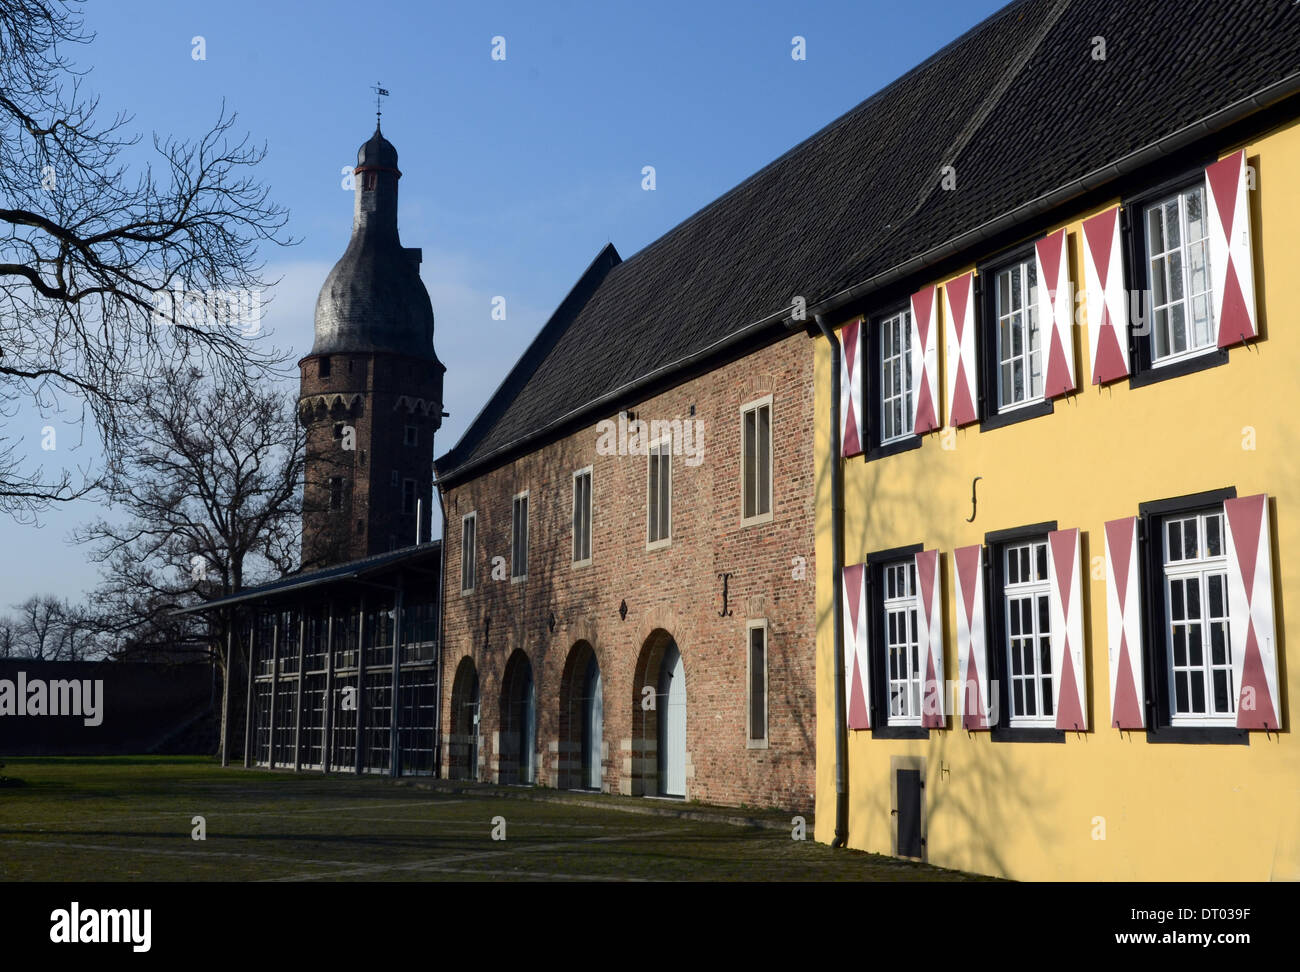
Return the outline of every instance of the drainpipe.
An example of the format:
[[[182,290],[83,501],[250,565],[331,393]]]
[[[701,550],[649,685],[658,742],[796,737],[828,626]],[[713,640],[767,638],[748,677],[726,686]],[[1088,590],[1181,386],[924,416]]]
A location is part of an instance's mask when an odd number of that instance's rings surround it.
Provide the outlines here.
[[[443,693],[443,682],[442,678],[444,662],[443,643],[443,633],[445,617],[446,572],[445,568],[447,555],[447,518],[445,502],[440,481],[435,481],[435,489],[441,514],[441,524],[438,590],[437,595],[438,605],[435,650],[435,672],[434,761],[433,773],[435,779],[442,778],[442,745],[443,728],[441,720],[441,713]]]
[[[844,503],[843,498],[843,473],[841,460],[840,417],[841,377],[839,341],[820,313],[814,319],[829,343],[831,376],[830,405],[831,437],[830,461],[831,475],[833,601],[832,605],[834,676],[835,775],[836,797],[833,848],[845,847],[847,841],[848,800],[846,749],[847,734],[843,640],[843,611],[842,596]]]

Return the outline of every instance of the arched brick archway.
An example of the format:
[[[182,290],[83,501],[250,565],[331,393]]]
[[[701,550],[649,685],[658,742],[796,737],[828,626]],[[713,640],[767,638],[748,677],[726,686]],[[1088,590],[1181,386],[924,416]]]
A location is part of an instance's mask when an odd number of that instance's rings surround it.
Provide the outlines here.
[[[680,649],[672,635],[664,628],[655,628],[644,641],[634,673],[633,692],[631,791],[633,795],[686,796],[690,769],[690,758],[686,743],[686,690],[685,663]]]
[[[587,640],[578,640],[570,649],[562,676],[558,711],[559,757],[557,785],[562,788],[599,790],[604,788],[604,764],[606,757],[603,710],[604,693],[600,667],[596,652]]]
[[[478,674],[472,658],[468,656],[463,657],[456,670],[452,687],[450,722],[448,737],[448,778],[456,780],[479,780],[479,683]]]
[[[499,704],[500,727],[498,737],[498,782],[506,784],[514,783],[531,784],[536,781],[537,749],[536,689],[532,665],[527,655],[517,648],[508,659],[502,680]]]

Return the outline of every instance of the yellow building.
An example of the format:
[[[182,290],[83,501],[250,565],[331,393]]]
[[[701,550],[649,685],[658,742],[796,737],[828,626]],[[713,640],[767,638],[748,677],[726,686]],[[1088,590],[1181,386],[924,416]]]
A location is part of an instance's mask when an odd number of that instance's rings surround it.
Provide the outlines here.
[[[956,191],[940,185],[917,208],[938,230],[894,229],[910,250],[892,254],[894,272],[814,307],[837,345],[818,339],[816,352],[817,840],[988,874],[1031,880],[1300,880],[1300,754],[1289,704],[1300,692],[1300,666],[1286,651],[1285,620],[1300,603],[1300,292],[1293,279],[1300,252],[1300,129],[1296,77],[1261,54],[1260,75],[1228,82],[1217,73],[1267,41],[1227,31],[1200,36],[1205,90],[1169,109],[1182,80],[1161,79],[1160,40],[1137,23],[1094,29],[1111,43],[1106,78],[1089,90],[1066,12],[1036,37],[949,161]],[[998,127],[1019,118],[1026,159],[1060,159],[1055,172],[994,166]],[[1260,28],[1289,32],[1270,42],[1298,50],[1294,24],[1263,3]],[[1054,76],[1075,99],[1043,100],[1044,82]],[[1006,201],[974,215],[963,208],[984,192]],[[1135,111],[1154,114],[1140,136],[1124,129]],[[1075,158],[1054,142],[1072,133],[1086,144]]]

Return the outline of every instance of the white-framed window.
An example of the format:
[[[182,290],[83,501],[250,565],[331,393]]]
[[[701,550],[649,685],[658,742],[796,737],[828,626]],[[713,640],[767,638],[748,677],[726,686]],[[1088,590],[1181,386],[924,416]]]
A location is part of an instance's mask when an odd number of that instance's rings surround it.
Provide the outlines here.
[[[1042,343],[1037,312],[1037,272],[1036,263],[1032,255],[1027,259],[1013,264],[997,272],[995,276],[995,297],[998,407],[1000,411],[1043,400],[1044,384]]]
[[[575,566],[592,563],[592,466],[573,472],[573,538],[572,561]]]
[[[1154,367],[1216,349],[1217,341],[1212,322],[1210,260],[1204,185],[1199,183],[1146,206],[1144,213],[1149,285],[1151,290],[1151,362]]]
[[[469,593],[474,590],[476,583],[477,531],[477,515],[474,511],[463,515],[462,520],[461,561],[461,593]]]
[[[512,497],[511,558],[511,582],[524,580],[527,576],[528,564],[528,540],[529,532],[528,511],[529,495],[527,490]]]
[[[1233,680],[1227,594],[1227,558],[1222,507],[1209,510],[1170,516],[1161,522],[1170,714],[1173,725],[1235,725],[1237,692]]]
[[[912,322],[910,309],[904,309],[879,321],[880,365],[880,445],[889,444],[913,434],[912,416],[913,410],[913,380],[911,364],[911,338]]]
[[[671,539],[671,468],[672,448],[671,437],[665,437],[649,447],[648,466],[647,513],[647,548],[669,545]]]
[[[884,640],[888,680],[889,708],[888,725],[921,726],[921,698],[923,674],[921,669],[918,627],[919,606],[914,558],[883,565],[881,572]]]
[[[1055,727],[1052,657],[1050,639],[1050,582],[1048,574],[1046,538],[1008,543],[1003,549],[1004,602],[1010,723],[1012,727]]]
[[[747,718],[747,748],[767,748],[768,742],[768,624],[765,619],[748,621],[746,626],[747,678],[748,691]]]
[[[771,521],[772,516],[773,459],[772,454],[772,395],[741,405],[741,472],[742,524]]]

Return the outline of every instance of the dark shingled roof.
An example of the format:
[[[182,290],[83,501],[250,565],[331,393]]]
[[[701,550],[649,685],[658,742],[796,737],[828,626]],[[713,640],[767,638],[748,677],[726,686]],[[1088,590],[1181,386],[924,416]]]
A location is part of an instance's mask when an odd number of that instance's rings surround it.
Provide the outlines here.
[[[453,482],[537,445],[570,421],[588,421],[639,399],[629,386],[654,373],[666,374],[751,326],[788,317],[792,298],[799,294],[813,305],[1099,169],[1300,71],[1300,9],[1290,0],[1017,0],[628,259],[585,275],[577,288],[593,291],[576,310],[571,294],[455,447],[436,462],[442,482]],[[941,191],[940,171],[945,164],[955,167],[959,191]],[[1094,37],[1105,38],[1105,60],[1092,58]]]

